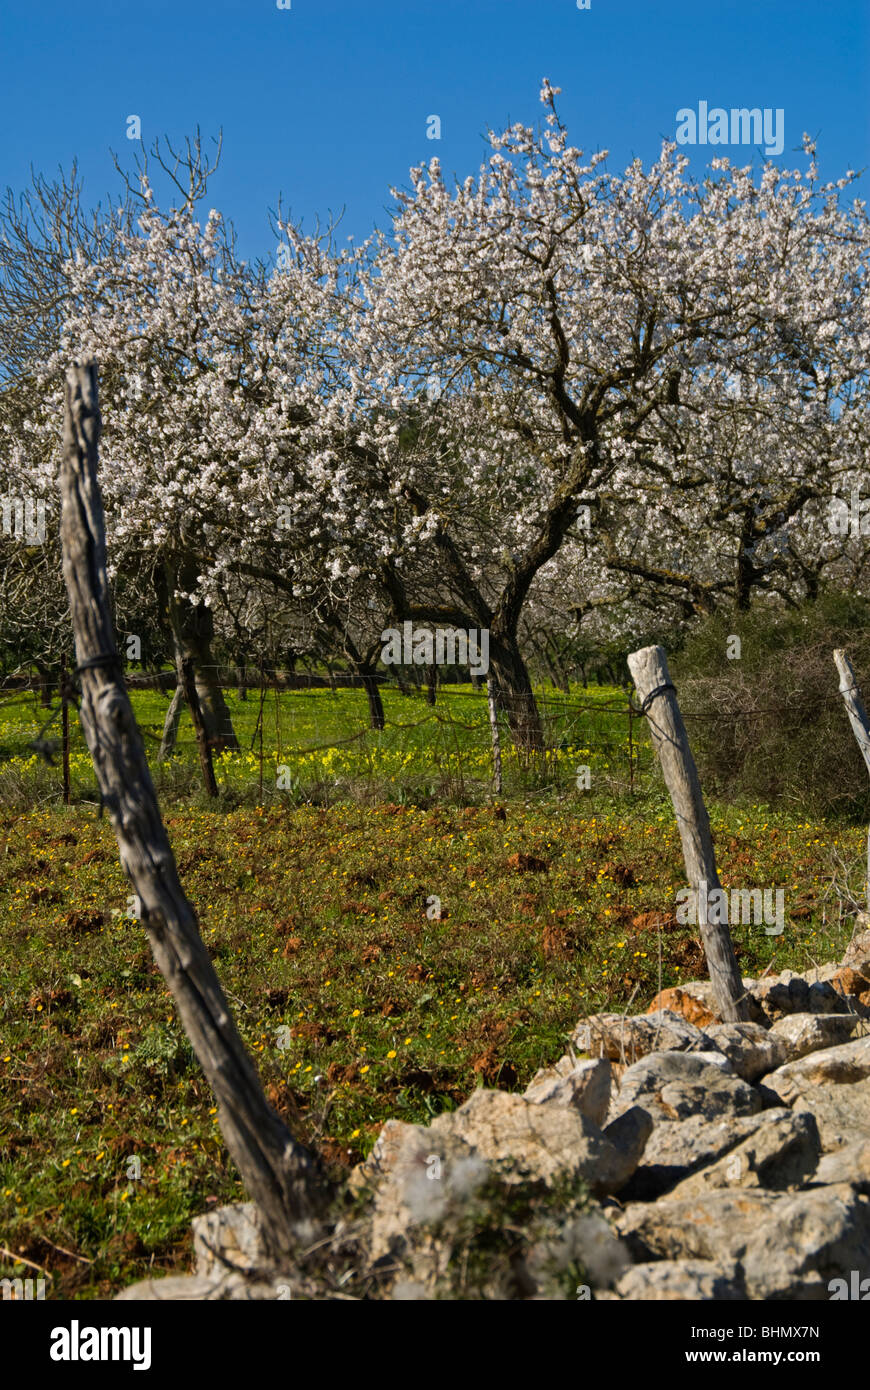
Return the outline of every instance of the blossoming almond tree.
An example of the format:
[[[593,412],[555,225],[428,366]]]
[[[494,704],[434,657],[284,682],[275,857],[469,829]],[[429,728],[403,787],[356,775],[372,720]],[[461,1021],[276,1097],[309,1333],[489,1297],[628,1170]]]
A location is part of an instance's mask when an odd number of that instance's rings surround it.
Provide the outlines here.
[[[732,417],[722,417],[722,389],[727,381],[755,382],[780,369],[792,383],[774,402],[783,419],[774,456],[757,455],[737,469],[736,488],[771,465],[787,475],[790,443],[831,410],[831,383],[806,397],[836,332],[837,314],[849,306],[835,393],[867,368],[857,297],[867,222],[837,209],[835,189],[810,188],[816,178],[765,167],[757,179],[721,160],[700,184],[687,174],[687,160],[669,143],[648,172],[637,160],[620,176],[602,171],[603,154],[587,160],[571,146],[555,108],[556,90],[545,82],[541,96],[548,113],[541,133],[519,124],[491,139],[492,153],[477,176],[448,190],[437,161],[412,171],[412,190],[401,194],[391,235],[378,237],[366,286],[366,308],[350,347],[376,410],[354,446],[362,452],[361,483],[377,477],[393,509],[368,515],[384,539],[383,573],[403,616],[440,621],[446,609],[412,593],[403,539],[427,545],[452,596],[451,619],[489,627],[492,664],[519,740],[540,742],[540,724],[517,636],[519,619],[535,578],[555,557],[573,528],[581,499],[609,491],[644,507],[647,531],[653,537],[674,491],[698,525],[696,477],[710,451],[687,452],[682,474],[675,469],[681,421],[691,420],[693,443],[715,436],[723,477],[727,477]],[[799,484],[781,497],[765,497],[767,516],[750,506],[739,584],[751,588],[754,534],[789,520],[811,492]],[[402,419],[415,400],[414,448],[402,448]]]
[[[341,652],[367,685],[373,725],[383,724],[374,666],[382,629],[404,619],[488,631],[497,692],[519,743],[540,747],[542,732],[525,660],[524,615],[563,610],[566,630],[587,612],[624,613],[634,603],[683,616],[760,593],[812,593],[829,566],[858,564],[855,539],[830,536],[822,503],[833,482],[853,483],[867,450],[867,215],[840,205],[851,178],[820,187],[811,146],[806,173],[765,166],[757,175],[718,159],[699,183],[672,144],[647,171],[637,160],[619,175],[570,146],[555,106],[556,89],[544,83],[542,129],[518,125],[497,136],[478,175],[448,190],[436,161],[412,172],[411,190],[399,194],[392,226],[356,251],[284,224],[277,270],[240,265],[217,212],[198,223],[192,199],[161,213],[146,181],[139,225],[124,216],[110,239],[67,261],[63,355],[93,355],[102,365],[105,430],[101,476],[114,564],[125,573],[154,574],[178,652],[196,657],[206,718],[218,746],[233,740],[220,690],[209,674],[214,623],[240,641],[237,612],[266,613],[275,601],[313,655]],[[24,450],[34,487],[46,494],[56,462],[61,356],[50,356],[38,374]],[[252,584],[261,588],[255,605],[239,600]],[[592,530],[578,526],[578,511],[588,506]]]

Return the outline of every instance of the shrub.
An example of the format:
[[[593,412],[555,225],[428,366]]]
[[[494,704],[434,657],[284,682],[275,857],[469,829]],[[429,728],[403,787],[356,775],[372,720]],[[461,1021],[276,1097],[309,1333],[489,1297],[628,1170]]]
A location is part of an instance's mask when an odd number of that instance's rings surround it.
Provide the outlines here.
[[[787,804],[808,815],[838,814],[849,819],[870,817],[870,780],[845,712],[833,659],[833,648],[844,647],[854,666],[859,686],[870,700],[870,600],[851,595],[828,594],[795,610],[763,604],[747,612],[716,615],[698,627],[672,662],[674,678],[705,792],[767,804]],[[727,657],[729,637],[740,637],[740,658]]]

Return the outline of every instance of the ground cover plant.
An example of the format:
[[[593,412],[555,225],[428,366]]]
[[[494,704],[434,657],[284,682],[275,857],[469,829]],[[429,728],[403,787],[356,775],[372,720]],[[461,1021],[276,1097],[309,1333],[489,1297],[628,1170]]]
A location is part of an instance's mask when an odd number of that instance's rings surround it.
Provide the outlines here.
[[[705,975],[697,929],[676,923],[673,900],[684,879],[676,829],[666,804],[646,797],[594,811],[553,798],[474,806],[277,806],[223,810],[176,808],[167,821],[186,890],[198,906],[205,940],[274,1105],[337,1166],[362,1159],[387,1117],[421,1121],[462,1102],[476,1084],[520,1088],[562,1049],[580,1013],[644,1008],[660,987]],[[106,1297],[138,1276],[187,1267],[190,1218],[208,1206],[244,1197],[220,1140],[211,1099],[150,956],[108,824],[85,805],[3,814],[0,820],[0,927],[7,945],[0,966],[0,1204],[4,1247],[50,1273],[50,1297]],[[742,971],[750,976],[838,957],[852,930],[842,896],[848,871],[860,883],[863,831],[819,825],[759,808],[711,808],[722,881],[785,887],[788,930],[778,938],[753,925],[732,927]]]

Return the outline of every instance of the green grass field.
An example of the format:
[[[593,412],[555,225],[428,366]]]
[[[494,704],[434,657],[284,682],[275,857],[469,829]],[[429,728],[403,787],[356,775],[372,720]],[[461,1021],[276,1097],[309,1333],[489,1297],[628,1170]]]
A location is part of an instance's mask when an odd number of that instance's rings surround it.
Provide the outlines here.
[[[263,789],[260,793],[260,693],[253,689],[243,701],[234,690],[225,692],[241,750],[215,759],[217,781],[226,798],[253,804],[264,799],[289,799],[277,794],[278,767],[288,768],[292,800],[315,799],[319,804],[368,798],[422,801],[433,798],[463,801],[487,797],[492,777],[492,751],[485,693],[466,686],[441,687],[435,708],[428,706],[419,691],[407,696],[388,686],[383,691],[387,727],[380,733],[369,729],[365,693],[350,689],[265,693],[262,718]],[[578,765],[589,765],[593,791],[602,795],[629,784],[631,766],[637,776],[650,768],[647,740],[637,743],[639,721],[634,720],[631,748],[625,691],[607,687],[573,688],[568,696],[552,690],[538,692],[548,752],[530,762],[514,754],[502,716],[505,793],[575,786]],[[60,785],[58,749],[50,767],[30,746],[49,715],[30,694],[0,703],[0,805],[28,806],[51,800]],[[192,726],[186,713],[181,718],[177,756],[161,767],[156,760],[169,697],[150,692],[132,692],[132,700],[159,792],[170,798],[190,795],[199,772]],[[71,709],[71,780],[74,796],[94,796],[95,777],[76,715]],[[57,721],[43,738],[59,740]]]
[[[565,715],[563,775],[546,778],[506,758],[526,792],[487,803],[485,766],[467,780],[479,803],[412,803],[413,778],[437,787],[450,753],[437,721],[418,726],[413,763],[373,780],[394,794],[376,804],[355,803],[349,795],[362,773],[341,772],[334,803],[306,804],[272,790],[265,806],[164,795],[164,813],[185,888],[198,911],[203,935],[273,1105],[337,1166],[360,1160],[389,1116],[420,1122],[462,1101],[476,1084],[523,1088],[538,1067],[558,1057],[578,1016],[600,1009],[642,1009],[661,987],[706,974],[696,929],[676,922],[673,897],[684,881],[678,836],[670,807],[648,772],[636,796],[579,792],[571,775],[579,758],[606,773],[594,721],[570,729]],[[23,796],[28,775],[40,782],[46,802],[0,813],[0,1245],[48,1273],[48,1297],[107,1297],[137,1277],[186,1268],[191,1216],[244,1194],[217,1130],[214,1107],[130,904],[111,827],[86,800],[65,809],[58,800],[59,767],[27,762],[29,727],[6,706],[2,734],[4,768]],[[785,888],[786,933],[772,938],[756,925],[732,928],[744,974],[806,965],[840,956],[852,929],[839,904],[847,870],[859,886],[865,837],[862,828],[815,825],[767,810],[711,806],[711,817],[723,883]],[[283,696],[282,753],[290,746],[351,736],[366,713],[357,693]],[[149,695],[135,700],[144,724],[157,731],[166,702]],[[258,703],[233,701],[244,748],[253,731]],[[425,704],[394,695],[387,717],[426,717]],[[407,757],[409,731],[389,729],[381,741]],[[259,768],[239,765],[239,786],[255,792]],[[0,1257],[0,1275],[35,1275],[34,1269]],[[76,794],[94,786],[86,764],[75,762]],[[468,709],[469,698],[456,691],[442,703]],[[300,774],[301,791],[325,780]]]

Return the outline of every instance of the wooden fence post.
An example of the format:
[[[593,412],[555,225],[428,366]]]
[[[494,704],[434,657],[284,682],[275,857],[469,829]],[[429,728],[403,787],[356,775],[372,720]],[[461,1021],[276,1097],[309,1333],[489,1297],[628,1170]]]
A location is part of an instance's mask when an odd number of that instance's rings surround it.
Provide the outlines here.
[[[634,745],[633,730],[634,708],[630,695],[628,701],[628,732],[629,754],[630,794],[634,795]]]
[[[263,739],[264,706],[266,686],[264,666],[261,659],[260,666],[260,697],[258,719],[259,743],[259,779],[258,806],[263,804],[263,768],[264,762]]]
[[[69,715],[69,688],[67,662],[65,654],[61,660],[60,685],[61,711],[63,799],[65,805],[71,805],[70,758]]]
[[[844,650],[836,649],[832,655],[840,676],[839,689],[843,698],[849,720],[861,753],[870,773],[870,726],[853,668]],[[867,874],[865,890],[868,910],[870,910],[870,829],[868,829],[867,852]]]
[[[121,864],[140,900],[142,920],[156,962],[174,998],[187,1036],[218,1102],[220,1127],[247,1189],[262,1214],[264,1238],[275,1254],[290,1253],[319,1234],[329,1191],[318,1157],[296,1141],[265,1098],[255,1067],[237,1031],[229,1006],[199,931],[196,915],[183,891],[161,816],[141,737],[128,697],[109,609],[103,512],[97,480],[97,455],[100,425],[96,363],[71,366],[66,375],[63,456],[60,480],[62,500],[61,534],[64,578],[68,592],[82,693],[80,716],[101,791],[118,842]]]
[[[673,685],[670,680],[665,651],[661,646],[651,646],[629,654],[628,663],[643,710],[647,716],[652,740],[674,808],[680,835],[687,878],[696,895],[697,914],[717,1011],[725,1022],[749,1021],[750,1007],[742,982],[727,924],[709,921],[707,897],[710,891],[720,888],[708,817],[695,764]],[[707,885],[702,898],[701,886]]]
[[[493,756],[493,777],[494,791],[496,795],[502,795],[503,786],[502,779],[502,767],[500,737],[498,722],[493,679],[491,675],[487,680],[487,697]]]

